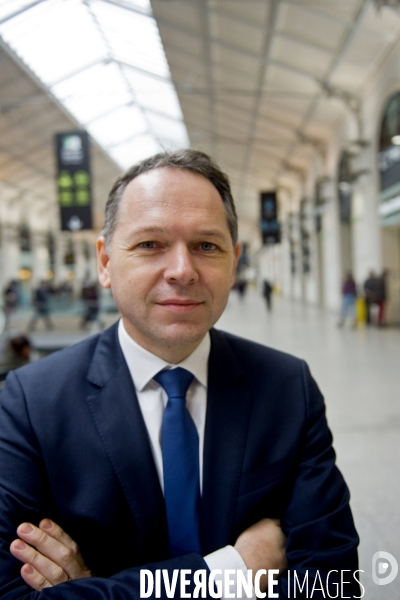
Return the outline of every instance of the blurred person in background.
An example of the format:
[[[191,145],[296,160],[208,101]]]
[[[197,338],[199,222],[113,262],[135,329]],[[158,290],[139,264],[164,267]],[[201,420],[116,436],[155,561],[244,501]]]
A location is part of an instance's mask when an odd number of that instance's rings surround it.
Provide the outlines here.
[[[6,317],[6,325],[8,325],[12,314],[15,310],[18,304],[19,298],[19,283],[15,280],[11,280],[7,286],[4,291],[4,309]]]
[[[28,337],[24,335],[13,336],[9,341],[9,346],[11,354],[14,359],[14,361],[16,368],[30,362],[31,348],[31,343]]]
[[[355,328],[357,324],[356,317],[356,307],[357,293],[356,284],[353,277],[352,273],[350,271],[346,272],[341,291],[342,295],[342,302],[340,312],[340,318],[338,324],[339,328],[343,327],[347,316],[351,317],[350,318],[352,327]]]
[[[234,289],[238,290],[239,298],[243,299],[246,293],[248,283],[243,270],[242,272],[237,274],[237,276],[235,280]]]
[[[370,325],[372,321],[371,308],[377,301],[378,290],[379,286],[378,278],[372,269],[364,283],[364,290],[366,310],[366,321],[367,325]]]
[[[377,326],[384,326],[385,307],[387,299],[387,279],[389,273],[387,269],[384,269],[381,275],[376,278],[376,303],[379,307],[377,319]]]
[[[33,304],[35,308],[35,311],[29,324],[28,329],[30,331],[34,331],[38,319],[43,319],[45,323],[48,330],[53,330],[53,324],[50,317],[50,290],[46,280],[42,280],[39,285],[34,291],[33,296]]]
[[[238,291],[239,298],[243,299],[246,293],[248,285],[248,280],[246,274],[248,263],[247,251],[242,250],[237,265],[235,278],[234,289]]]
[[[272,310],[272,297],[273,287],[269,280],[265,279],[263,282],[263,296],[266,302],[268,312]]]
[[[28,337],[24,335],[16,335],[6,341],[2,345],[0,353],[0,381],[4,381],[5,377],[9,371],[20,367],[30,362],[31,354],[31,343]]]
[[[86,330],[87,324],[97,322],[102,329],[102,323],[100,319],[100,308],[99,291],[97,283],[89,280],[83,285],[82,290],[81,296],[83,303],[84,307],[84,311],[81,323],[81,328]]]

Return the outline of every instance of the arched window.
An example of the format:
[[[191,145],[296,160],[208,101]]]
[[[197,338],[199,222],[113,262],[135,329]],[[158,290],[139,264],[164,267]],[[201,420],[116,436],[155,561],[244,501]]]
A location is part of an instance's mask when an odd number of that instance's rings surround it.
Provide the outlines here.
[[[400,92],[396,92],[387,102],[382,121],[379,144],[379,151],[378,160],[380,176],[380,197],[379,214],[381,218],[381,224],[386,225],[400,223]]]
[[[381,127],[379,149],[379,167],[381,182],[380,190],[382,191],[400,184],[400,92],[396,92],[389,100],[386,106],[384,113]]]

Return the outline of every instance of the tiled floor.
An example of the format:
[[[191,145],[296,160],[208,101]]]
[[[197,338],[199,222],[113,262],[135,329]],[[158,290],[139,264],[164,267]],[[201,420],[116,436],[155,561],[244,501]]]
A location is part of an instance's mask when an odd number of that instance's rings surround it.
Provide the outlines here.
[[[274,298],[273,312],[268,313],[262,299],[252,289],[242,301],[232,293],[228,306],[217,327],[293,354],[305,359],[325,396],[329,423],[333,432],[339,467],[344,474],[352,495],[352,507],[360,537],[360,568],[364,570],[362,582],[366,590],[364,598],[368,600],[394,600],[400,598],[400,574],[392,584],[376,586],[372,580],[372,555],[379,550],[389,552],[400,560],[400,329],[360,328],[354,331],[349,328],[336,329],[337,316],[297,302]]]

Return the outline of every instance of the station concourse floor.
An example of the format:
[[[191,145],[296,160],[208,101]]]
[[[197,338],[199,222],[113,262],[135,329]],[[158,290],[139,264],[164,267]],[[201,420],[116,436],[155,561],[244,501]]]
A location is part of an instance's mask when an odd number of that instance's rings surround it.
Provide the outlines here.
[[[355,330],[350,329],[350,323],[343,329],[337,329],[337,315],[299,302],[273,297],[273,309],[269,314],[263,299],[253,289],[242,299],[232,293],[227,307],[216,327],[295,355],[306,360],[325,398],[329,425],[333,433],[338,466],[344,475],[351,492],[351,505],[360,539],[360,569],[365,570],[360,579],[365,589],[365,600],[396,600],[400,598],[400,573],[391,584],[377,586],[372,579],[372,558],[375,552],[382,550],[391,553],[400,564],[400,329],[392,328],[359,327]]]
[[[365,570],[360,579],[366,590],[364,598],[368,600],[395,600],[400,598],[400,573],[394,581],[386,586],[374,584],[372,580],[372,557],[376,551],[390,552],[400,564],[400,336],[400,328],[370,328],[362,327],[352,330],[349,323],[342,329],[337,329],[337,315],[316,307],[274,296],[272,313],[268,313],[263,298],[251,288],[242,300],[232,292],[226,309],[216,327],[295,355],[306,360],[326,400],[328,421],[333,433],[338,465],[344,475],[351,492],[351,504],[360,538],[360,569]],[[37,333],[29,334],[35,343],[68,345],[90,334],[81,332],[78,327],[79,319],[54,314],[55,331],[45,333],[43,323],[38,324]],[[15,315],[12,325],[13,332],[26,330],[29,314]],[[105,325],[111,324],[119,315],[105,315]]]

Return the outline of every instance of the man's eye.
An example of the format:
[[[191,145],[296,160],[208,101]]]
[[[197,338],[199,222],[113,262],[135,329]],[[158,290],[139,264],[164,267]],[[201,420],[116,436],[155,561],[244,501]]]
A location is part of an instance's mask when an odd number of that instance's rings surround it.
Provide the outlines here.
[[[152,241],[148,241],[138,244],[139,249],[140,248],[147,249],[152,249],[156,248],[156,243]]]
[[[212,243],[208,242],[204,242],[200,244],[201,249],[204,251],[208,252],[216,249],[216,245]]]

